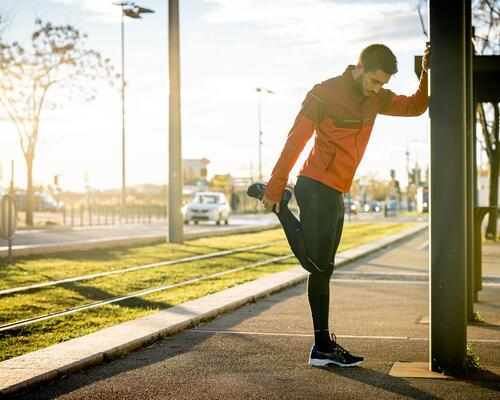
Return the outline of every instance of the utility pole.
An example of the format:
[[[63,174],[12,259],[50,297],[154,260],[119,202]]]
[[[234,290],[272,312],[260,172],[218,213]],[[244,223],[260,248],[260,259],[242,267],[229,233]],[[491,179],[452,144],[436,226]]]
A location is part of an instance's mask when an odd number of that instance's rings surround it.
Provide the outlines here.
[[[14,160],[11,160],[11,174],[10,189],[10,193],[13,194],[14,194]]]
[[[126,191],[126,174],[125,129],[125,62],[124,39],[124,16],[135,19],[140,19],[142,13],[154,13],[153,10],[136,5],[134,2],[128,1],[114,2],[113,5],[121,7],[121,67],[122,71],[121,76],[121,93],[122,111],[121,115],[122,131],[122,186],[121,201],[120,214],[122,221],[127,222]]]
[[[409,147],[407,143],[407,148],[405,154],[406,158],[406,162],[407,182],[407,205],[408,211],[411,211],[410,196],[409,192],[410,190],[410,176],[409,157],[410,156]]]
[[[261,93],[263,92],[271,94],[272,94],[276,93],[272,91],[265,88],[259,87],[255,89],[258,94],[258,119],[259,141],[259,178],[260,182],[263,178],[262,171],[262,143],[263,145],[262,139],[263,133],[262,128],[261,105]]]
[[[183,179],[182,167],[181,134],[180,93],[180,59],[179,16],[179,4],[178,0],[169,0],[169,80],[170,84],[169,105],[169,201],[168,206],[169,228],[169,233],[168,238],[170,243],[183,243],[183,218],[181,213],[182,201]]]
[[[121,79],[121,84],[122,116],[122,183],[121,206],[121,213],[120,213],[122,221],[123,222],[127,223],[126,195],[126,173],[125,130],[125,70],[124,37],[124,15],[123,4],[122,2],[121,25],[121,66],[122,70]]]

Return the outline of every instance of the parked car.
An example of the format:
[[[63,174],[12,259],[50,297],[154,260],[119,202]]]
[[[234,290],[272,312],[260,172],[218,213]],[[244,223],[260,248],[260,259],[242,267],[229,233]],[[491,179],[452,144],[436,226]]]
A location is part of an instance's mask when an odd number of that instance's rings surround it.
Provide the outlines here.
[[[48,211],[53,212],[58,211],[65,207],[63,201],[58,201],[50,195],[44,193],[36,192],[34,195],[34,202],[33,206],[35,211]],[[19,211],[26,211],[27,205],[27,192],[17,192],[15,196],[16,196],[16,201]]]
[[[399,208],[398,201],[394,199],[387,199],[385,203],[384,211],[384,215],[386,216],[393,215],[397,215],[399,212]]]
[[[364,211],[367,212],[375,212],[377,213],[381,211],[382,209],[382,203],[378,201],[371,201],[373,202],[366,203],[364,206]]]
[[[223,220],[227,226],[229,222],[230,212],[230,207],[226,197],[223,193],[213,192],[197,192],[189,202],[182,207],[181,211],[183,215],[184,223],[188,225],[191,220],[196,224],[200,221],[215,221],[218,226]]]
[[[359,205],[357,201],[353,200],[344,199],[344,209],[345,213],[357,214],[359,210]]]

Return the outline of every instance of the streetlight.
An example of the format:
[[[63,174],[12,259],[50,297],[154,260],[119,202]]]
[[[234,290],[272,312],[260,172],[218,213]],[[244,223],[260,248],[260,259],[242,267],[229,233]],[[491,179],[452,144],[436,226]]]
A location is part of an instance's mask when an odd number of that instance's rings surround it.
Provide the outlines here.
[[[183,244],[183,218],[181,213],[183,184],[182,159],[182,153],[181,149],[182,141],[181,131],[180,66],[180,41],[179,18],[179,0],[168,0],[168,40],[169,46],[168,50],[169,56],[169,170],[169,178],[168,185],[169,189],[168,200],[168,222],[169,226],[168,237],[169,243]]]
[[[135,19],[140,19],[142,13],[154,13],[154,11],[150,9],[138,6],[134,2],[126,1],[121,2],[114,2],[113,5],[120,6],[122,10],[121,27],[121,35],[122,75],[121,73],[122,79],[122,185],[121,208],[121,218],[127,220],[126,211],[126,195],[125,162],[125,78],[124,55],[124,17],[126,16]]]
[[[263,131],[262,133],[261,120],[261,97],[260,93],[264,92],[265,93],[273,94],[276,93],[268,89],[260,87],[255,88],[258,94],[259,92],[258,99],[258,118],[259,140],[259,180],[262,180],[262,143],[263,145],[262,139]]]

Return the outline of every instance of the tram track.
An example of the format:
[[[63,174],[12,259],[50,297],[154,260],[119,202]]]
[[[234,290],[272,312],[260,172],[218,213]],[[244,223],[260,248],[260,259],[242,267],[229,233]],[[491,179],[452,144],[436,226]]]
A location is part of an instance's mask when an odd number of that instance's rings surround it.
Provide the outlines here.
[[[14,294],[37,289],[82,281],[118,274],[165,266],[179,264],[213,258],[228,255],[269,247],[286,241],[284,240],[280,240],[262,244],[254,245],[233,249],[224,250],[216,252],[166,261],[119,269],[92,274],[78,276],[54,281],[44,282],[36,284],[5,289],[0,290],[0,296]]]
[[[108,304],[117,303],[129,299],[138,297],[178,287],[195,283],[200,281],[214,278],[228,274],[255,267],[270,264],[294,257],[293,253],[280,256],[231,269],[175,283],[142,290],[122,295],[72,308],[42,315],[2,325],[0,325],[0,332],[4,332],[51,319],[64,316],[86,310],[103,306]],[[273,241],[273,244],[278,243]]]
[[[204,280],[211,279],[228,274],[251,268],[274,263],[294,257],[294,254],[285,254],[238,267],[222,271],[164,285],[145,289],[85,304],[66,309],[40,315],[0,325],[0,332],[5,332],[40,322],[75,313],[82,311],[120,302],[128,299],[135,298],[163,291],[185,285],[193,284]],[[0,293],[4,294],[7,290],[11,292],[32,289],[41,285],[48,286],[54,286],[55,283],[59,284],[115,274],[168,265],[218,257],[220,256],[244,252],[248,252],[252,250],[269,247],[285,241],[279,240],[267,243],[226,250],[157,263],[138,266],[77,277],[69,278],[64,280],[58,281],[47,282],[29,287],[21,287],[2,290]]]

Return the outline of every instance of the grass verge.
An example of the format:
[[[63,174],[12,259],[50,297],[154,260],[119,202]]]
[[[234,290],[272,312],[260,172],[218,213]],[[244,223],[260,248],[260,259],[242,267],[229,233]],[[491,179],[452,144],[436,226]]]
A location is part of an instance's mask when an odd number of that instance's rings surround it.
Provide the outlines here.
[[[231,269],[281,255],[289,254],[290,250],[286,242],[279,242],[270,247],[176,265],[170,265],[78,282],[0,297],[0,325],[65,309],[140,290],[178,282]],[[0,333],[0,361],[93,332],[128,320],[137,318],[277,272],[298,266],[297,261],[292,258],[277,263],[252,268],[201,281],[191,284],[97,308],[88,310]],[[0,278],[4,288],[43,282],[86,274],[169,260],[285,239],[281,228],[261,232],[220,237],[209,237],[186,241],[185,244],[163,244],[135,246],[58,254],[51,256],[32,256],[20,258],[12,265],[0,265]],[[346,225],[339,251],[343,251],[410,227],[412,223],[358,223]]]

